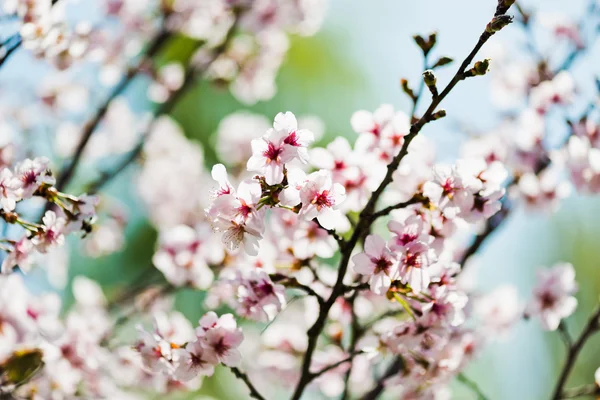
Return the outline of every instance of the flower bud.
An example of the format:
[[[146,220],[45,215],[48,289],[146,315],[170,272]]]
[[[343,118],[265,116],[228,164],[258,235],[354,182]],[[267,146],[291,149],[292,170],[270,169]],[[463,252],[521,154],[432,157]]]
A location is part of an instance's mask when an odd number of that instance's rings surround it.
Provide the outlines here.
[[[447,114],[445,109],[440,109],[440,110],[431,115],[431,117],[427,120],[432,121],[433,121],[446,117]]]
[[[489,69],[489,65],[490,59],[485,59],[482,61],[475,62],[474,69],[477,75],[485,75]]]
[[[427,86],[434,97],[437,97],[438,93],[436,86],[437,79],[433,71],[434,70],[427,70],[423,72],[423,79],[426,86]]]
[[[486,32],[490,34],[493,34],[499,31],[509,24],[513,22],[513,17],[511,16],[504,15],[500,15],[495,17],[490,21],[486,27]]]

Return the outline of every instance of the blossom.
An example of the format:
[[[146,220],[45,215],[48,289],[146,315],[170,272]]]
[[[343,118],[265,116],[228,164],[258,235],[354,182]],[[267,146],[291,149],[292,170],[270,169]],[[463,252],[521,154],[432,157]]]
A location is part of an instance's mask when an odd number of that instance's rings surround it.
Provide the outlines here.
[[[16,177],[14,175],[10,169],[4,168],[0,173],[0,205],[4,211],[12,211],[15,209],[17,201],[21,200],[22,194],[21,181]]]
[[[202,244],[195,230],[190,227],[184,225],[180,225],[165,232],[161,232],[159,248],[154,255],[152,260],[154,265],[163,273],[168,281],[176,286],[180,286],[188,284],[198,288],[205,289],[209,287],[213,280],[213,273],[210,269],[201,250]]]
[[[299,215],[308,220],[317,219],[321,225],[327,229],[334,229],[344,218],[338,208],[345,198],[345,190],[343,186],[338,183],[333,183],[331,175],[327,170],[321,170],[308,175],[304,184],[299,193],[302,206]]]
[[[212,221],[213,230],[223,233],[222,241],[229,250],[236,250],[241,244],[249,255],[256,255],[258,251],[258,240],[261,239],[265,228],[264,223],[264,210],[259,209],[262,191],[260,184],[253,180],[247,180],[240,183],[236,192],[224,186],[220,189],[222,193],[215,198],[210,206],[206,211],[207,215]],[[222,172],[217,169],[214,173],[221,179]],[[229,184],[223,182],[223,186]]]
[[[48,210],[42,219],[43,223],[41,232],[38,231],[35,236],[31,240],[32,242],[40,252],[44,253],[54,246],[59,246],[63,244],[65,239],[63,234],[66,224],[66,219],[57,216],[54,211]]]
[[[241,354],[238,348],[243,340],[243,334],[240,328],[238,328],[235,320],[231,314],[226,314],[218,318],[215,313],[209,312],[199,321],[200,325],[197,331],[198,336],[202,339],[203,346],[209,351],[213,353],[218,361],[229,367],[234,367],[239,365],[241,361]]]
[[[364,252],[355,255],[352,259],[354,271],[359,274],[369,276],[369,282],[372,291],[377,294],[385,294],[389,288],[393,280],[397,278],[398,268],[398,261],[395,256],[386,245],[385,241],[379,235],[368,235],[365,241]]]
[[[568,263],[560,263],[549,269],[544,269],[538,270],[538,283],[533,291],[534,296],[526,308],[526,314],[531,317],[535,317],[539,318],[543,328],[550,331],[556,330],[560,323],[561,319],[566,318],[574,312],[577,306],[577,300],[573,295],[577,290],[577,286],[575,280],[575,272],[573,266]]]
[[[22,193],[22,198],[30,198],[37,189],[43,184],[53,185],[55,183],[55,179],[47,173],[48,166],[50,161],[44,157],[38,157],[34,159],[26,159],[20,162],[15,168],[15,175],[21,182],[23,192]]]
[[[427,197],[437,206],[441,209],[446,217],[453,218],[462,213],[468,213],[474,205],[474,194],[480,190],[482,185],[480,181],[469,174],[465,173],[455,166],[453,167],[441,165],[437,165],[434,169],[434,179],[423,184],[423,194]]]
[[[281,183],[284,177],[284,168],[285,164],[296,158],[305,163],[308,161],[308,153],[307,148],[314,140],[314,135],[309,130],[299,130],[295,116],[290,112],[276,114],[273,128],[260,138],[252,140],[252,149],[253,153],[252,157],[248,160],[247,167],[249,171],[254,171],[264,174],[267,185],[273,185]]]
[[[252,271],[246,276],[239,274],[232,282],[237,288],[237,311],[239,315],[264,322],[271,321],[282,308],[285,303],[284,288],[282,285],[274,284],[268,275],[263,271]]]
[[[212,376],[214,372],[214,368],[218,361],[215,355],[210,350],[203,346],[202,341],[195,341],[187,344],[184,349],[177,349],[173,351],[173,355],[176,360],[177,367],[175,369],[173,373],[177,380],[186,381],[193,379],[199,375],[206,376]]]
[[[20,269],[25,272],[29,270],[33,261],[32,257],[34,249],[34,245],[31,240],[26,237],[24,237],[15,243],[12,249],[3,261],[1,267],[1,272],[4,274],[11,272],[15,266],[19,266]]]
[[[429,284],[431,279],[429,273],[428,268],[434,257],[434,252],[425,242],[417,241],[413,241],[403,246],[399,246],[396,250],[400,253],[399,260],[399,274],[402,282],[409,285],[414,292],[421,292],[425,290]]]

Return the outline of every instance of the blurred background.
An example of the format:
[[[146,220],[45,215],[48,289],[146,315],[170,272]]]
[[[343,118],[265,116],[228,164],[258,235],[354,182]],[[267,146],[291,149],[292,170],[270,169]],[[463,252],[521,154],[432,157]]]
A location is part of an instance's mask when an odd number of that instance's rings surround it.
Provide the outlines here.
[[[349,121],[353,112],[359,109],[373,110],[382,103],[389,103],[409,113],[411,104],[400,88],[400,78],[407,78],[416,84],[422,71],[421,53],[412,40],[412,35],[439,31],[436,55],[462,60],[473,46],[496,6],[496,0],[371,0],[331,0],[323,29],[312,38],[293,37],[290,51],[277,79],[278,93],[272,100],[247,107],[236,101],[227,89],[201,83],[181,102],[172,115],[181,125],[187,136],[203,144],[207,167],[218,161],[211,149],[219,121],[232,112],[246,110],[264,115],[270,119],[278,112],[290,110],[297,115],[315,115],[322,119],[326,128],[323,143],[338,135],[354,137]],[[535,277],[534,269],[561,261],[573,262],[580,286],[578,311],[568,321],[571,334],[577,334],[597,300],[600,287],[599,261],[600,257],[600,203],[597,199],[574,196],[564,202],[557,213],[539,214],[517,210],[489,240],[472,264],[476,271],[478,288],[485,292],[505,283],[516,284],[523,302],[528,300]],[[516,399],[523,400],[548,398],[564,356],[564,347],[557,333],[543,333],[535,321],[523,321],[501,342],[487,348],[466,372],[490,399]],[[150,263],[157,235],[145,219],[142,204],[135,197],[135,166],[110,184],[107,192],[119,195],[131,216],[127,230],[127,245],[121,252],[96,260],[81,255],[75,242],[72,247],[69,276],[86,275],[100,282],[108,295],[122,291],[141,275],[157,273]],[[427,126],[422,133],[435,140],[439,159],[456,158],[459,145],[469,131],[485,131],[499,121],[492,104],[489,77],[464,81],[444,102],[449,118]],[[169,397],[174,399],[211,397],[217,399],[244,399],[245,394],[227,371],[220,371],[214,378],[206,381],[198,394]],[[588,343],[571,377],[569,387],[592,382],[595,369],[600,365],[600,337]],[[521,2],[528,9],[557,13],[577,19],[581,17],[587,2],[580,0],[539,0]],[[494,41],[505,41],[510,52],[520,53],[523,49],[523,31],[516,24],[493,39],[482,51],[479,58],[495,55]],[[202,294],[185,290],[177,294],[176,307],[194,322],[203,314]],[[575,75],[597,73],[600,59],[596,45],[574,67]],[[438,85],[444,85],[458,66],[454,64],[439,70]],[[457,383],[454,395],[456,399],[476,398]],[[185,51],[185,43],[176,43],[172,51],[174,55]],[[67,289],[64,301],[71,301]],[[85,180],[85,169],[79,178]]]

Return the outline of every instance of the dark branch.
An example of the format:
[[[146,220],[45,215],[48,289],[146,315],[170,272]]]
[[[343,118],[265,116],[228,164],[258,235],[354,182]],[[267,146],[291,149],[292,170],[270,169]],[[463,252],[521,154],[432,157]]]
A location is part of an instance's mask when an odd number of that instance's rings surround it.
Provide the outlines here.
[[[590,317],[587,323],[579,337],[569,348],[567,353],[567,357],[556,384],[552,397],[553,400],[561,400],[563,389],[580,353],[587,341],[593,334],[599,330],[600,326],[599,322],[600,314],[600,305],[598,305]]]
[[[232,366],[231,370],[236,377],[244,382],[248,388],[250,393],[250,396],[255,399],[260,400],[264,400],[266,399],[262,396],[251,382],[248,376],[237,368]]]

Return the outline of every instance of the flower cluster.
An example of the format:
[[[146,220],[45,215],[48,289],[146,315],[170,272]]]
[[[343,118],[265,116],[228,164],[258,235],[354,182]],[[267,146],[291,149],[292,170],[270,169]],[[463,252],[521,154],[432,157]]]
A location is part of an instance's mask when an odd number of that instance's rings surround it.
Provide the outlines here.
[[[5,223],[17,225],[23,228],[26,233],[19,240],[5,239],[2,248],[7,254],[2,263],[2,273],[9,273],[17,266],[23,271],[28,271],[32,265],[35,252],[46,253],[55,248],[64,244],[65,235],[75,232],[90,233],[95,217],[95,209],[98,201],[98,197],[85,195],[77,197],[59,192],[54,186],[55,180],[48,166],[50,160],[43,158],[27,159],[20,162],[13,168],[4,167],[0,173],[1,207],[0,214]],[[16,210],[18,204],[38,196],[59,207],[56,212],[51,210],[46,211],[42,218],[41,224],[25,220]]]
[[[196,328],[195,337],[191,338],[185,327],[179,331],[165,330],[168,326],[161,326],[156,322],[154,332],[147,332],[141,328],[140,333],[141,337],[135,346],[136,351],[140,353],[144,365],[150,372],[163,374],[175,381],[188,381],[199,376],[211,376],[214,372],[214,367],[221,363],[230,367],[238,366],[242,358],[238,348],[243,340],[243,332],[236,326],[236,322],[232,314],[226,314],[219,317],[213,312],[209,312],[200,319],[198,328]]]

